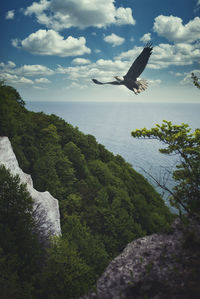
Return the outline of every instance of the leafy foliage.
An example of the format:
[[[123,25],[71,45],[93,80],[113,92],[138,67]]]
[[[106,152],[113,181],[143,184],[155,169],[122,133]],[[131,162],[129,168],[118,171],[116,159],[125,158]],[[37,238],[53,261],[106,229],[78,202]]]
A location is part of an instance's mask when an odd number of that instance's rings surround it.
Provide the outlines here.
[[[166,147],[159,150],[161,153],[171,155],[169,154],[174,154],[178,155],[180,159],[180,164],[176,165],[176,169],[173,173],[173,177],[176,182],[178,182],[173,189],[171,200],[171,204],[180,210],[184,209],[189,215],[196,215],[196,216],[200,214],[200,170],[200,129],[196,129],[192,134],[191,130],[187,124],[175,125],[168,121],[163,121],[162,125],[157,125],[153,128],[149,130],[145,128],[140,130],[136,130],[132,132],[132,137],[143,138],[156,139],[160,141],[166,145]]]
[[[1,298],[5,299],[13,297],[16,298],[32,298],[34,284],[37,279],[36,276],[39,270],[42,257],[42,252],[36,230],[33,214],[33,203],[26,189],[25,185],[20,185],[18,176],[14,177],[10,175],[9,171],[4,168],[6,167],[0,167],[0,280]]]
[[[84,134],[57,116],[31,112],[25,109],[24,103],[14,89],[1,84],[0,89],[0,135],[5,135],[9,137],[20,165],[24,172],[31,174],[34,182],[34,187],[40,191],[48,191],[59,200],[61,217],[62,235],[61,239],[54,241],[51,247],[46,254],[46,258],[40,274],[42,278],[38,288],[38,296],[50,298],[77,298],[95,284],[96,279],[102,272],[110,260],[115,256],[132,240],[141,236],[166,229],[172,219],[172,215],[159,195],[145,179],[139,174],[119,155],[115,156],[102,145],[98,144],[94,136]]]
[[[191,76],[193,83],[198,89],[200,89],[200,85],[199,78],[193,73],[192,72]]]
[[[90,281],[92,280],[91,273],[89,268],[86,264],[79,256],[79,254],[75,248],[66,240],[59,238],[57,239],[55,238],[50,249],[48,250],[48,254],[45,266],[41,276],[41,291],[40,298],[77,298],[81,295],[88,291],[88,287],[91,287]]]

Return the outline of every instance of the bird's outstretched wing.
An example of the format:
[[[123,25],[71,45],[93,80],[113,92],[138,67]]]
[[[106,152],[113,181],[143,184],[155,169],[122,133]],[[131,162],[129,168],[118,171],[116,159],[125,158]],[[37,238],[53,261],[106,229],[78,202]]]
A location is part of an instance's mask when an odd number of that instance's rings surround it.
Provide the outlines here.
[[[119,85],[122,84],[118,81],[116,81],[106,82],[104,83],[99,81],[96,79],[92,79],[92,81],[96,84],[102,85],[105,84]]]
[[[125,76],[124,75],[124,79],[130,79],[135,81],[140,75],[144,70],[146,66],[153,49],[152,44],[147,44],[141,53],[136,59],[133,63],[132,65]]]
[[[95,84],[99,84],[100,85],[105,84],[101,82],[96,79],[92,79],[92,80]]]

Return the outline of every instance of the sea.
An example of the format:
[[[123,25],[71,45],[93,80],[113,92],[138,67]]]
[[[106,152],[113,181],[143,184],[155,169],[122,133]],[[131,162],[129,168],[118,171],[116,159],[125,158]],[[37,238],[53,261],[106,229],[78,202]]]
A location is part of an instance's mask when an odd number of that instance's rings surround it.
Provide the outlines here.
[[[193,131],[197,128],[200,128],[200,103],[189,103],[143,102],[80,102],[76,101],[72,102],[26,102],[26,109],[37,112],[43,112],[47,114],[55,114],[74,126],[79,128],[79,130],[86,134],[91,134],[95,136],[98,143],[103,144],[107,149],[115,154],[121,155],[126,161],[132,165],[134,169],[146,177],[146,178],[164,197],[167,202],[169,194],[165,192],[157,185],[156,181],[166,185],[171,190],[175,184],[171,175],[179,160],[177,156],[170,156],[160,153],[159,148],[165,147],[157,140],[144,140],[133,138],[130,133],[136,129],[140,129],[145,127],[149,129],[157,124],[162,124],[163,120],[171,121],[174,124],[179,125],[182,123],[187,123]]]

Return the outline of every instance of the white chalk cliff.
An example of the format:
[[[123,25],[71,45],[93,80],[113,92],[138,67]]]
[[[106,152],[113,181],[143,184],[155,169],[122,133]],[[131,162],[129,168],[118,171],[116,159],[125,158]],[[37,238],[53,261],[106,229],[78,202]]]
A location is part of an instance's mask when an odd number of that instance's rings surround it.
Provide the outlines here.
[[[0,164],[4,165],[8,169],[9,169],[12,175],[19,175],[20,182],[27,185],[27,189],[35,204],[40,206],[40,209],[44,210],[48,224],[48,226],[50,222],[51,228],[51,233],[54,235],[61,235],[60,218],[58,200],[53,197],[48,191],[42,192],[37,191],[33,186],[33,182],[30,175],[23,172],[19,165],[15,155],[8,137],[0,137]]]

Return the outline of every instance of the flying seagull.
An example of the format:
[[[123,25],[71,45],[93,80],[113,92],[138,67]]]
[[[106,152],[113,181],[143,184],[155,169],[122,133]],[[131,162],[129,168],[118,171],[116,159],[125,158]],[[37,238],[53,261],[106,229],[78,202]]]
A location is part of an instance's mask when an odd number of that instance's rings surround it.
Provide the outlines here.
[[[132,65],[125,76],[124,75],[122,80],[117,76],[113,77],[117,80],[116,81],[106,82],[104,83],[92,78],[92,81],[96,84],[102,85],[105,84],[119,85],[123,85],[125,86],[136,94],[136,95],[147,88],[148,84],[146,80],[137,80],[137,79],[144,70],[148,62],[149,58],[152,53],[153,47],[151,43],[150,43],[145,46],[143,50],[133,63]]]

